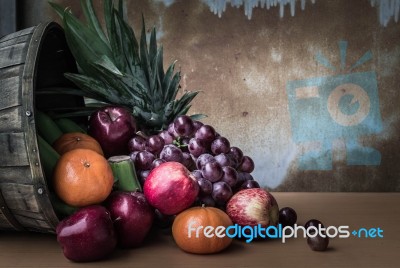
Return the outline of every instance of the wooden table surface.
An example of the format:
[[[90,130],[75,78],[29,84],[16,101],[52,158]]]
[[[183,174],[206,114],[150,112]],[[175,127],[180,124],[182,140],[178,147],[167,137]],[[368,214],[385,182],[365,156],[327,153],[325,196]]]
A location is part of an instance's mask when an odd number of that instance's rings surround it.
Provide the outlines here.
[[[167,234],[154,231],[141,248],[128,250],[117,249],[109,259],[98,262],[79,264],[68,261],[63,255],[54,235],[33,233],[0,232],[0,267],[159,267],[200,267],[204,268],[215,267],[308,267],[312,268],[329,267],[400,267],[398,259],[400,255],[400,233],[397,229],[400,225],[400,193],[273,193],[281,207],[289,206],[294,208],[298,215],[298,224],[303,224],[311,218],[316,218],[322,221],[326,227],[331,226],[348,225],[351,231],[362,227],[367,228],[375,228],[380,227],[383,231],[383,238],[357,238],[352,235],[348,238],[331,238],[328,250],[324,252],[314,252],[308,246],[304,238],[291,238],[285,244],[278,239],[253,242],[248,244],[243,241],[236,241],[224,252],[212,255],[195,255],[182,252],[175,244],[171,236]]]

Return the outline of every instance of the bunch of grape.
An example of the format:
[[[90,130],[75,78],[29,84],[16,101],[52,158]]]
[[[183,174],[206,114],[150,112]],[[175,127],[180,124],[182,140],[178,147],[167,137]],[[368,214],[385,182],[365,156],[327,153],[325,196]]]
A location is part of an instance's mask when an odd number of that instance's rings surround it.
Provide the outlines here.
[[[129,142],[130,156],[134,163],[137,170],[140,181],[143,184],[150,171],[162,163],[171,161],[180,162],[188,168],[196,179],[200,189],[198,197],[197,204],[203,204],[224,209],[226,203],[234,193],[242,189],[260,187],[257,181],[255,181],[251,174],[254,169],[254,163],[250,156],[244,155],[241,149],[231,145],[228,139],[222,136],[211,126],[192,119],[189,116],[183,115],[178,117],[169,125],[168,129],[163,131],[156,135],[145,137],[139,134],[135,135]]]

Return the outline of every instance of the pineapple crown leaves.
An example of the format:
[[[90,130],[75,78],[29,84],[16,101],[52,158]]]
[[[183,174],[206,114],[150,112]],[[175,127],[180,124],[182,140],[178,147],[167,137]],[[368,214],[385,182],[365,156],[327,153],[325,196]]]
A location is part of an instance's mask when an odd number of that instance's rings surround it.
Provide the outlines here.
[[[62,19],[68,45],[80,69],[80,74],[68,73],[64,75],[74,83],[84,92],[84,96],[104,103],[124,106],[128,108],[140,123],[156,131],[166,128],[170,122],[178,116],[187,113],[191,106],[191,102],[199,92],[185,91],[178,100],[177,97],[180,87],[179,83],[181,78],[180,72],[174,72],[176,62],[172,63],[164,73],[163,64],[163,46],[157,47],[156,30],[153,26],[148,44],[147,40],[145,23],[142,15],[142,25],[140,41],[136,39],[134,31],[128,24],[124,14],[124,8],[122,0],[118,1],[118,8],[115,8],[112,0],[103,0],[105,29],[104,31],[97,17],[91,0],[81,0],[81,5],[85,19],[86,25],[71,13],[70,8],[64,8],[54,3],[49,3]],[[201,114],[190,115],[195,119],[200,119],[205,116]],[[76,94],[76,91],[71,91],[71,94]]]

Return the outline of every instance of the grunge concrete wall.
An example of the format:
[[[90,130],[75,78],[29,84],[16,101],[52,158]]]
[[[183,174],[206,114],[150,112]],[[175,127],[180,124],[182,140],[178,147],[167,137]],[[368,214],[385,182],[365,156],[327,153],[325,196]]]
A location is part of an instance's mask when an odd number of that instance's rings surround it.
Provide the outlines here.
[[[285,7],[285,15],[281,19],[278,8],[264,9],[255,7],[250,21],[244,14],[243,8],[233,8],[229,6],[220,18],[212,13],[207,5],[200,0],[182,1],[160,1],[134,0],[127,3],[129,20],[139,35],[143,13],[148,29],[154,26],[158,29],[159,43],[164,46],[164,63],[170,63],[177,59],[177,65],[183,76],[181,83],[183,90],[201,90],[190,113],[205,113],[209,116],[203,121],[214,126],[218,131],[255,160],[256,168],[252,175],[264,186],[275,191],[400,191],[400,155],[399,150],[400,104],[400,24],[391,20],[385,28],[379,23],[378,9],[371,6],[369,0],[339,1],[317,0],[314,5],[308,2],[304,11],[297,4],[294,17],[290,15],[289,7]],[[30,26],[47,19],[58,20],[45,1],[34,1],[35,5],[23,0],[25,4],[24,26]],[[64,1],[55,1],[70,6],[75,14],[80,15],[79,1]],[[96,6],[101,14],[101,1],[96,1]]]

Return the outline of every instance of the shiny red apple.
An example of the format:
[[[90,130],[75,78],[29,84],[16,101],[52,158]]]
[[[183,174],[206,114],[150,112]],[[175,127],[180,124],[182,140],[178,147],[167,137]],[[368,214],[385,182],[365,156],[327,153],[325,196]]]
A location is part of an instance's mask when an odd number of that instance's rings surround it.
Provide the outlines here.
[[[128,154],[128,142],[133,137],[136,132],[137,124],[136,126],[136,121],[128,109],[116,106],[107,106],[99,109],[92,113],[89,120],[89,134],[99,142],[107,158],[111,156],[118,155]]]
[[[271,193],[261,188],[252,188],[250,189],[243,189],[234,194],[228,202],[226,208],[226,212],[234,223],[243,226],[255,226],[259,224],[263,227],[271,226],[272,225],[277,226],[279,219],[279,209],[277,201]]]
[[[139,192],[130,192],[114,191],[107,199],[105,203],[106,208],[110,211],[111,217],[114,223],[115,229],[117,235],[118,245],[123,248],[131,248],[140,246],[143,242],[148,234],[152,226],[154,218],[154,210],[147,202],[143,193]]]
[[[108,257],[113,251],[116,246],[117,241],[112,220],[108,211],[105,207],[98,205],[93,205],[79,209],[73,214],[59,222],[56,229],[57,239],[63,250],[64,256],[68,259],[75,262],[85,262],[96,261]]]
[[[144,194],[150,205],[159,210],[162,214],[169,215],[174,215],[191,206],[195,201],[199,191],[199,187],[197,181],[188,169],[182,164],[178,162],[165,162],[153,169],[145,180],[143,188]]]

